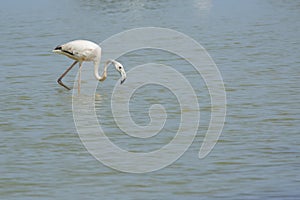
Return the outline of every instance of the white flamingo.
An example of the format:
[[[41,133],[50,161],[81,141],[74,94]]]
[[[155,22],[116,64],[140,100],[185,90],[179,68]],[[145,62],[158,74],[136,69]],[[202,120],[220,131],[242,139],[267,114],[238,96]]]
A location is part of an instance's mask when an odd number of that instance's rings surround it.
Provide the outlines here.
[[[90,41],[84,40],[76,40],[60,45],[56,47],[53,51],[55,53],[61,54],[66,56],[76,61],[58,78],[57,82],[62,86],[69,90],[70,90],[70,88],[63,84],[62,79],[79,61],[79,65],[78,88],[78,93],[80,93],[80,76],[82,64],[85,61],[90,61],[94,63],[94,74],[97,80],[102,81],[106,80],[107,74],[107,69],[110,63],[114,64],[115,65],[115,69],[120,73],[121,77],[121,84],[125,81],[126,77],[126,73],[122,64],[114,60],[109,60],[105,63],[104,70],[101,77],[100,74],[99,76],[98,70],[101,58],[101,47],[95,43]]]

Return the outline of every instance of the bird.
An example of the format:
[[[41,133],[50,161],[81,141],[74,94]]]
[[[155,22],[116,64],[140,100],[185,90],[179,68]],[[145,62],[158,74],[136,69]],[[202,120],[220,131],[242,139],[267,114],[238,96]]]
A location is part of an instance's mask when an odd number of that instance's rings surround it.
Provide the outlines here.
[[[65,85],[62,81],[63,77],[65,77],[68,72],[78,63],[79,63],[78,86],[78,93],[80,93],[80,75],[83,62],[93,62],[94,66],[94,75],[96,79],[100,81],[104,81],[107,77],[107,70],[108,66],[112,63],[115,67],[116,70],[120,73],[121,77],[121,84],[123,84],[126,79],[126,73],[124,68],[122,64],[115,60],[111,59],[105,62],[104,69],[102,75],[100,76],[98,71],[101,59],[101,47],[97,44],[91,41],[87,40],[74,40],[58,46],[53,49],[54,54],[55,53],[64,55],[74,60],[73,64],[68,68],[66,70],[57,80],[58,84],[69,90],[71,89]]]

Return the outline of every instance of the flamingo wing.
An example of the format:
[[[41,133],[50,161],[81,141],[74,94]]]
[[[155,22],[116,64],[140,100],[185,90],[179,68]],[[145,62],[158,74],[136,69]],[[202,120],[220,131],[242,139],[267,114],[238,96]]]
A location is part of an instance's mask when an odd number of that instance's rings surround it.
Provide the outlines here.
[[[53,51],[57,53],[65,55],[75,60],[80,61],[92,61],[95,56],[93,52],[96,48],[98,48],[100,47],[96,44],[90,41],[82,40],[75,40],[62,45],[56,47]]]

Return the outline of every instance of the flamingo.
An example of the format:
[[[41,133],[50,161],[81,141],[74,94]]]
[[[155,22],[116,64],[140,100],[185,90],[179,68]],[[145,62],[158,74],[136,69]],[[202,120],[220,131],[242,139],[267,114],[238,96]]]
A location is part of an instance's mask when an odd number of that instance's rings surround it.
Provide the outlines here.
[[[87,40],[75,40],[58,46],[52,51],[55,53],[61,54],[66,56],[74,60],[75,60],[71,66],[59,77],[57,81],[60,85],[69,90],[71,89],[65,85],[62,81],[62,79],[78,62],[79,64],[78,87],[78,93],[80,93],[80,76],[82,64],[85,61],[94,63],[94,74],[96,79],[100,81],[104,81],[106,79],[107,75],[107,69],[110,64],[110,63],[114,64],[116,70],[120,73],[121,77],[121,84],[125,82],[126,77],[126,73],[122,64],[116,61],[111,59],[106,62],[104,68],[103,72],[101,76],[99,75],[98,70],[101,58],[101,47],[95,43]]]

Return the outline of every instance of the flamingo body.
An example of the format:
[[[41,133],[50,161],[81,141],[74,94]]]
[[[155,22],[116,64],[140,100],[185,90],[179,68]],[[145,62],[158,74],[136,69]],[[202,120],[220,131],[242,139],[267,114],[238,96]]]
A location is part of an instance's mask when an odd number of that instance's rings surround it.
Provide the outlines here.
[[[78,94],[80,91],[80,75],[82,63],[86,61],[87,62],[93,62],[94,64],[94,74],[97,80],[102,81],[106,80],[107,74],[107,68],[109,65],[111,63],[115,65],[115,69],[119,72],[122,77],[121,82],[121,84],[125,81],[126,77],[126,73],[122,64],[114,60],[109,60],[105,63],[104,70],[101,77],[100,74],[99,76],[98,70],[101,58],[101,47],[95,43],[87,40],[75,40],[58,46],[52,51],[55,53],[61,54],[66,56],[76,61],[58,78],[57,82],[62,86],[69,90],[70,90],[70,88],[63,84],[62,79],[79,61],[79,66],[78,89]]]
[[[101,55],[101,47],[95,43],[90,41],[84,40],[75,40],[65,44],[57,46],[53,51],[53,52],[64,55],[74,60],[76,60],[80,62],[87,61],[94,61],[99,53],[100,51],[100,57]],[[97,51],[99,52],[94,52]]]

